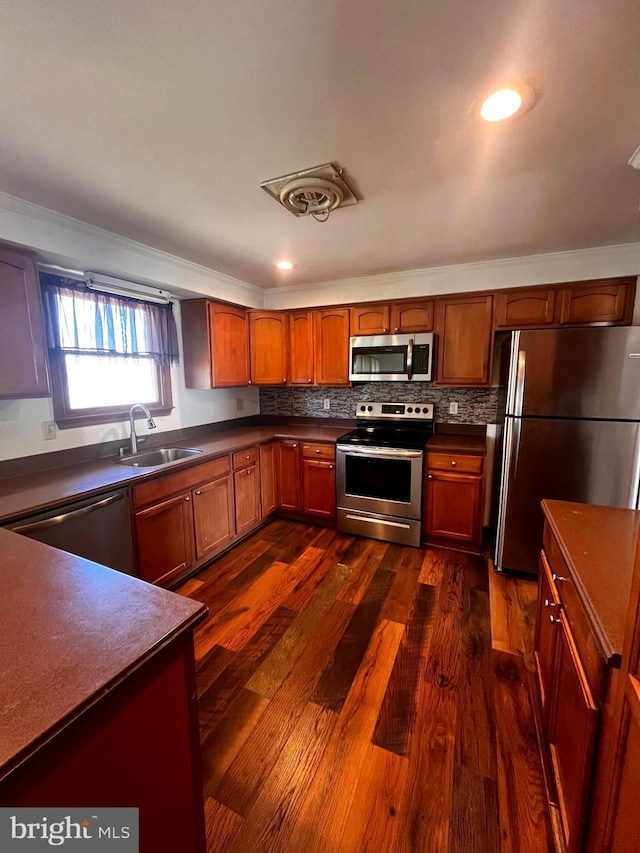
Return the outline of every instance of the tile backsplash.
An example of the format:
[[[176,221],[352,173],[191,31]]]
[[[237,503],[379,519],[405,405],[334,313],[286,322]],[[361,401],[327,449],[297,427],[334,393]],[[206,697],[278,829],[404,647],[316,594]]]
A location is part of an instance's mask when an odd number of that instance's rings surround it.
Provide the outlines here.
[[[375,382],[371,383],[355,383],[350,387],[260,387],[260,414],[264,415],[339,418],[355,418],[357,403],[364,401],[395,402],[425,402],[434,404],[434,417],[437,422],[476,424],[496,423],[498,416],[501,389],[497,387],[485,388],[442,388],[423,382]],[[458,402],[458,415],[449,414],[449,402]],[[330,402],[330,410],[323,409],[323,401],[328,398]]]

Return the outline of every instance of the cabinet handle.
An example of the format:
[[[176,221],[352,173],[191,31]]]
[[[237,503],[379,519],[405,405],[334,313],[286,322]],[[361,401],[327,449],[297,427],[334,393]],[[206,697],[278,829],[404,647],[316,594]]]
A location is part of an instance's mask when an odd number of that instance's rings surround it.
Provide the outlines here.
[[[433,475],[431,474],[429,474],[428,477],[428,479],[433,479]]]
[[[315,449],[315,453],[318,454],[320,453],[320,450],[319,449]]]
[[[253,472],[252,468],[247,470],[247,475],[251,475]]]
[[[388,328],[383,328],[383,333],[387,333],[389,331]]]
[[[248,460],[250,459],[250,455],[245,455],[245,459]]]
[[[544,601],[545,607],[550,608],[556,607],[556,604],[552,602],[551,603],[547,597]]]
[[[199,489],[195,491],[195,493],[197,496],[201,495],[201,489],[200,491]]]
[[[395,332],[398,332],[400,330],[399,327],[396,326],[394,329]]]
[[[250,380],[248,380],[247,384],[250,385],[252,385],[252,381]]]
[[[454,467],[457,465],[457,462],[454,460],[451,461],[451,466]]]
[[[297,446],[297,443],[295,443],[291,445],[293,449],[294,448],[297,448],[298,444]]]
[[[561,623],[561,619],[559,618],[555,618],[552,613],[549,618],[552,625],[553,624],[559,624]]]
[[[283,378],[282,382],[283,384],[286,383],[286,378]]]
[[[184,500],[186,501],[190,501],[190,496],[186,495],[188,496],[185,496]]]
[[[331,471],[334,467],[334,465],[332,464],[331,465],[330,463],[329,468]]]
[[[555,583],[555,581],[560,582],[567,580],[567,578],[558,575],[554,573],[552,573],[552,579]]]
[[[312,378],[310,378],[306,381],[309,383],[312,383]]]

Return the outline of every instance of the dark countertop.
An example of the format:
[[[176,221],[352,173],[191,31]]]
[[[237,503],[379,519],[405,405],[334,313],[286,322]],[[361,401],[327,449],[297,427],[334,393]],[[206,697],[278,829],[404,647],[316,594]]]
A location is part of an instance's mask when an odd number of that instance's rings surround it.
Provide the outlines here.
[[[209,437],[192,442],[188,441],[170,442],[168,446],[187,447],[203,450],[202,455],[154,468],[135,468],[115,464],[113,459],[102,459],[91,462],[83,462],[58,468],[51,468],[35,473],[0,481],[0,523],[4,523],[65,502],[159,476],[179,468],[186,468],[216,456],[277,438],[333,442],[348,430],[345,426],[302,425],[284,425],[249,427],[214,433]]]
[[[573,582],[602,653],[607,661],[621,657],[624,631],[636,554],[636,548],[640,527],[640,511],[544,499],[542,508],[569,568]]]
[[[487,451],[486,437],[468,435],[440,434],[436,433],[428,441],[426,447],[427,451],[439,451],[453,453],[457,453],[480,454],[485,455]]]
[[[0,780],[12,770],[171,639],[203,619],[208,609],[202,604],[131,577],[0,528],[1,578],[0,615]]]

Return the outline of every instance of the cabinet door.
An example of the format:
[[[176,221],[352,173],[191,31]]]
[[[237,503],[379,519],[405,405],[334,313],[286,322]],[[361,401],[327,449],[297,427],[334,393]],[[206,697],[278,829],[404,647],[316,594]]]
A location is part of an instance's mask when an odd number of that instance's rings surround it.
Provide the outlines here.
[[[166,576],[172,576],[189,567],[194,561],[193,513],[190,494],[183,494],[152,506],[135,514],[135,520],[140,578],[153,583]]]
[[[281,385],[286,383],[287,377],[287,315],[283,312],[273,312],[253,311],[249,313],[250,333],[251,379],[253,384],[268,385]]]
[[[334,518],[336,511],[335,480],[335,466],[333,462],[311,459],[303,459],[303,512],[309,515],[327,518]]]
[[[313,311],[296,311],[289,314],[289,384],[312,385],[314,380],[314,340]]]
[[[592,772],[592,766],[599,714],[586,679],[570,629],[562,615],[555,625],[558,634],[557,681],[553,695],[551,730],[549,741],[567,853],[578,853],[582,847]]]
[[[559,614],[560,603],[558,595],[551,577],[551,571],[543,551],[540,560],[540,568],[538,584],[538,594],[534,649],[537,680],[543,716],[543,723],[545,734],[549,735],[550,715],[550,710],[552,703],[553,681],[556,670],[556,649],[557,629],[556,624],[551,622],[550,617],[558,618]]]
[[[196,559],[200,560],[215,553],[231,543],[234,537],[234,514],[232,481],[230,476],[225,476],[199,487],[193,491],[193,504],[195,539],[195,549]]]
[[[554,324],[555,313],[556,291],[552,288],[534,288],[511,291],[499,292],[495,295],[495,329],[519,329],[531,327],[542,327]]]
[[[480,545],[482,526],[482,484],[484,479],[480,476],[453,474],[435,470],[428,471],[424,496],[424,522],[426,539],[447,540],[476,549]]]
[[[235,499],[235,509],[236,531],[239,536],[256,525],[260,519],[260,487],[258,465],[252,465],[234,473]]]
[[[640,787],[640,681],[633,675],[629,673],[625,677],[620,746],[619,752],[621,756],[619,767],[618,789],[614,800],[611,831],[611,842],[607,849],[611,853],[624,853],[640,850],[640,811],[638,807],[638,791]]]
[[[321,385],[349,385],[348,355],[349,343],[349,309],[324,309],[314,312],[315,318],[315,383]]]
[[[492,295],[484,296],[455,298],[438,300],[436,304],[436,329],[438,337],[436,343],[437,383],[447,385],[486,385],[489,381],[490,361],[492,341]]]
[[[300,462],[300,447],[298,442],[288,441],[279,441],[277,448],[277,469],[278,503],[279,508],[294,512],[301,512],[301,488],[300,477],[301,473]]]
[[[45,340],[40,292],[35,259],[29,256],[0,248],[0,397],[36,397],[49,395],[49,388]]]
[[[251,384],[249,376],[249,348],[247,312],[243,309],[212,302],[209,306],[211,356],[213,368],[213,387],[241,386]]]
[[[260,457],[261,514],[263,519],[275,511],[277,502],[276,481],[276,442],[271,442],[267,444],[261,445],[259,451]]]
[[[391,309],[391,327],[394,333],[428,332],[433,330],[434,314],[434,305],[433,300],[418,300],[409,302],[392,304]]]
[[[350,313],[350,333],[352,336],[363,335],[373,335],[388,334],[390,330],[390,308],[388,304],[376,304],[372,305],[362,305],[351,308]]]
[[[592,324],[631,324],[635,291],[635,279],[608,279],[596,282],[576,282],[562,288],[560,292],[560,310],[559,321],[560,325]]]

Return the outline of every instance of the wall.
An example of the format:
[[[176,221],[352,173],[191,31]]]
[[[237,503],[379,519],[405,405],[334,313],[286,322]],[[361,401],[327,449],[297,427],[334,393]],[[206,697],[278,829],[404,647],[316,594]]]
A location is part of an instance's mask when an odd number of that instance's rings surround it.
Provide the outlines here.
[[[126,438],[129,434],[129,420],[123,422],[62,430],[58,430],[56,439],[44,441],[42,437],[41,422],[53,420],[53,408],[51,398],[18,400],[0,400],[0,460],[9,459]],[[171,374],[174,408],[170,416],[154,418],[159,432],[253,415],[260,412],[258,388],[237,388],[202,391],[185,388],[182,364],[172,368]],[[179,334],[181,354],[182,345],[179,303],[174,303],[174,311]],[[137,433],[144,434],[146,427],[144,420],[136,419]],[[239,410],[237,400],[243,401]]]
[[[434,419],[439,422],[478,424],[495,423],[498,415],[500,389],[496,388],[441,388],[425,382],[373,382],[369,383],[354,383],[352,387],[261,387],[260,392],[260,413],[265,415],[322,417],[329,418],[354,418],[358,402],[366,401],[391,402],[393,401],[434,403]],[[458,415],[452,415],[448,413],[449,402],[458,402]],[[323,399],[330,399],[330,410],[323,409]]]

